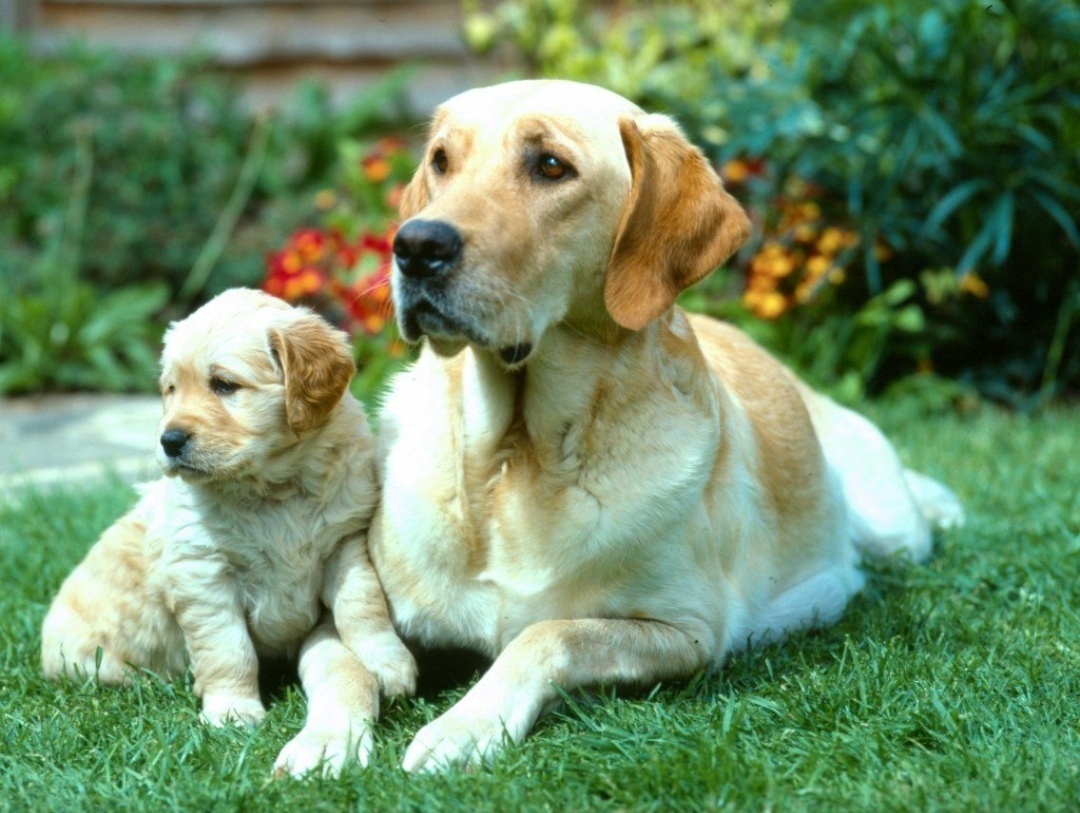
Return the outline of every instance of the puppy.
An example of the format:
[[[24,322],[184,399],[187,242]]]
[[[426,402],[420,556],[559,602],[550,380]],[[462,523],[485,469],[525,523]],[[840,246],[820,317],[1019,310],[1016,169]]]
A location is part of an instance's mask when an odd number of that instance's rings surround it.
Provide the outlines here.
[[[560,81],[524,81],[471,91],[449,100],[434,116],[423,163],[404,193],[392,281],[398,320],[406,339],[425,342],[416,365],[395,379],[381,413],[380,456],[383,497],[369,533],[370,549],[399,632],[428,646],[468,646],[495,658],[492,667],[460,701],[416,735],[403,760],[410,772],[484,761],[525,734],[558,691],[597,684],[646,684],[687,677],[751,642],[776,640],[789,630],[835,620],[862,584],[859,553],[923,559],[931,549],[930,524],[960,521],[961,506],[944,486],[904,470],[887,440],[868,421],[816,394],[732,326],[681,312],[675,297],[735,252],[750,234],[749,220],[706,161],[671,122],[600,88]]]
[[[282,752],[275,767],[281,773],[302,773],[320,765],[336,773],[349,757],[367,762],[381,689],[389,695],[413,691],[415,663],[391,627],[382,590],[368,558],[365,533],[377,499],[373,442],[362,407],[346,390],[355,368],[344,335],[315,315],[255,290],[235,289],[222,294],[167,331],[162,358],[163,415],[157,459],[166,477],[143,486],[138,504],[106,532],[61,587],[43,625],[42,664],[47,677],[95,676],[104,683],[124,683],[136,668],[167,676],[182,674],[189,660],[204,719],[217,726],[232,721],[257,724],[265,715],[257,680],[260,656],[298,658],[300,676],[311,707],[304,729]]]

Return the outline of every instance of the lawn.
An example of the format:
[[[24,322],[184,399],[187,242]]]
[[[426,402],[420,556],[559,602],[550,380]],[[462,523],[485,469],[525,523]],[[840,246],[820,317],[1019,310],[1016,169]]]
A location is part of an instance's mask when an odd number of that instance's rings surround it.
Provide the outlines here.
[[[336,781],[268,779],[274,756],[301,725],[305,705],[295,685],[281,689],[264,724],[258,730],[212,730],[200,725],[190,684],[146,679],[126,689],[45,682],[38,673],[39,626],[52,593],[101,530],[133,500],[129,490],[114,482],[83,493],[38,494],[0,512],[0,811],[235,810],[553,810],[1011,811],[1080,810],[1080,412],[1061,410],[1025,418],[985,408],[968,415],[923,416],[913,401],[873,405],[870,411],[896,441],[906,462],[948,482],[962,495],[970,514],[967,526],[942,536],[930,564],[912,569],[878,568],[840,625],[740,656],[719,672],[639,696],[611,694],[572,701],[487,771],[410,778],[397,767],[410,735],[463,692],[463,682],[387,709],[379,731],[379,752],[369,769],[352,768]],[[424,665],[429,677],[439,677],[438,659]]]

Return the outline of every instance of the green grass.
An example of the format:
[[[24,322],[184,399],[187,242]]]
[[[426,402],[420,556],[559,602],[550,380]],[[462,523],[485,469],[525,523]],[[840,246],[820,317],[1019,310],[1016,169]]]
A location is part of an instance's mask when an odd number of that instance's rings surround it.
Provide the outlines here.
[[[917,810],[1080,810],[1080,411],[1063,411],[1022,418],[987,409],[970,416],[923,417],[911,401],[874,406],[871,412],[895,439],[907,463],[947,481],[962,495],[970,512],[967,527],[944,535],[930,564],[909,570],[878,569],[841,624],[736,658],[723,671],[641,696],[602,694],[544,719],[526,743],[509,751],[490,771],[409,778],[396,767],[412,733],[461,693],[462,686],[388,708],[379,730],[379,754],[367,771],[355,767],[336,781],[269,781],[272,759],[303,722],[304,701],[295,687],[286,689],[259,730],[212,730],[200,725],[190,684],[147,679],[128,689],[46,682],[36,665],[40,621],[60,581],[96,537],[131,501],[130,491],[114,483],[87,493],[39,495],[0,514],[0,809],[36,811],[221,810],[553,810]]]

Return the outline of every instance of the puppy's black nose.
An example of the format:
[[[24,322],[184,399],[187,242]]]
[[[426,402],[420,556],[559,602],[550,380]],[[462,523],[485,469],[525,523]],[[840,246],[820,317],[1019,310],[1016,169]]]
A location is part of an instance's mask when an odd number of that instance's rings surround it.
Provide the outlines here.
[[[183,429],[167,429],[161,436],[160,441],[162,447],[168,457],[173,458],[179,457],[183,452],[185,446],[190,438],[190,434]]]
[[[457,230],[443,221],[410,220],[401,227],[394,238],[393,250],[399,269],[404,276],[419,280],[434,277],[448,271],[459,258],[462,250],[462,240]]]

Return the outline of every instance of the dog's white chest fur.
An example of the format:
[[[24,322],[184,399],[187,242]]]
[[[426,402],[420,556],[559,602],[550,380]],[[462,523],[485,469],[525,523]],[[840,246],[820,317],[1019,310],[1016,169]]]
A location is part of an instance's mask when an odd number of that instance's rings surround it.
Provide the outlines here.
[[[321,610],[320,593],[326,561],[342,539],[359,525],[360,519],[352,514],[328,522],[314,500],[303,518],[297,513],[294,496],[290,505],[269,500],[223,506],[206,500],[182,480],[176,479],[154,482],[146,488],[171,492],[158,504],[166,507],[148,518],[147,546],[160,546],[160,568],[155,569],[156,578],[163,579],[162,589],[172,601],[178,593],[190,594],[196,586],[231,592],[245,617],[253,641],[261,654],[291,657],[302,638],[316,624]]]
[[[575,617],[658,617],[683,604],[688,615],[700,615],[726,594],[723,567],[702,568],[695,564],[701,541],[710,538],[710,516],[691,510],[710,474],[716,439],[715,419],[706,412],[693,423],[670,430],[658,426],[641,452],[651,478],[623,465],[610,465],[607,455],[594,451],[573,422],[558,431],[559,442],[529,445],[532,452],[518,455],[501,447],[512,433],[497,394],[489,391],[457,414],[440,414],[449,401],[418,392],[420,381],[440,380],[431,358],[422,357],[413,371],[399,378],[387,401],[381,439],[390,452],[383,460],[383,502],[370,531],[371,553],[401,633],[432,646],[452,642],[496,655],[526,627],[539,621]],[[492,454],[483,453],[484,436],[475,431],[476,423],[494,427]],[[687,543],[656,547],[639,543],[657,533]],[[466,355],[462,398],[469,403],[472,371]],[[461,464],[464,448],[484,463],[475,470]],[[658,572],[682,574],[682,580],[656,579]],[[652,444],[665,449],[664,456],[652,455]],[[544,461],[529,458],[540,447]]]

